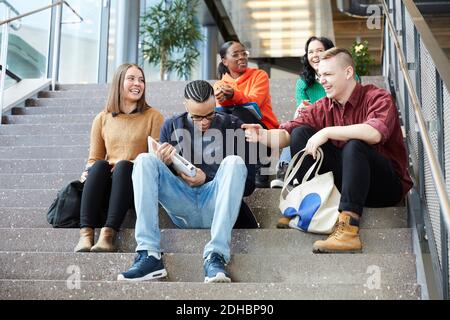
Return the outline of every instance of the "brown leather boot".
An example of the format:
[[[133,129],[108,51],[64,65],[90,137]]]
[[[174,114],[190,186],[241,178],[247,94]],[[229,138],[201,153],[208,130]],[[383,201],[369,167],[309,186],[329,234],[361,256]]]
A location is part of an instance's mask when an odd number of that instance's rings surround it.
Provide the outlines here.
[[[283,216],[280,219],[279,217],[278,224],[277,222],[276,228],[283,229],[289,229],[289,223],[291,219],[287,217]]]
[[[315,242],[313,246],[313,253],[350,253],[361,252],[362,248],[361,241],[359,235],[359,226],[354,225],[358,223],[352,219],[352,225],[351,222],[351,216],[345,213],[341,213],[336,227],[333,233],[329,236],[327,240],[320,240]]]
[[[117,251],[117,247],[115,245],[115,240],[116,234],[117,232],[113,229],[109,227],[103,227],[100,232],[99,238],[96,244],[92,247],[90,251],[93,252],[113,252]]]
[[[79,241],[77,245],[74,249],[74,252],[89,252],[94,243],[94,229],[92,228],[86,227],[80,229],[80,236]]]

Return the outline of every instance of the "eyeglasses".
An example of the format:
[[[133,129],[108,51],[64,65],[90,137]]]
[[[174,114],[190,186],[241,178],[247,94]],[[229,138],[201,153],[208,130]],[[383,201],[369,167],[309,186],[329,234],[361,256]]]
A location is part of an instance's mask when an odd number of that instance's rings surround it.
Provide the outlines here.
[[[233,53],[229,55],[234,59],[238,59],[242,56],[243,58],[247,58],[250,54],[250,52],[246,50],[244,51],[233,52]]]
[[[204,120],[202,119],[207,119],[208,121],[212,121],[214,119],[216,112],[214,111],[204,116],[190,114],[191,119],[195,122],[200,122]]]

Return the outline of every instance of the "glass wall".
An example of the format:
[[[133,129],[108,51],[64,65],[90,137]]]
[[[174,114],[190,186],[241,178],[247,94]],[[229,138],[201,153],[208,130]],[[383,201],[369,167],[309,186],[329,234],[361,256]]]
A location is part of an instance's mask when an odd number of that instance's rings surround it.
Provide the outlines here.
[[[160,81],[160,70],[159,66],[150,65],[149,63],[144,60],[143,64],[145,75],[147,81]],[[202,66],[201,62],[203,58],[203,43],[200,42],[198,45],[198,49],[200,54],[194,67],[192,70],[191,77],[192,80],[201,78]],[[179,80],[186,80],[183,78],[179,78],[175,72],[168,72],[166,80],[170,80],[174,81]],[[162,0],[145,0],[145,10],[156,4],[160,3]]]
[[[107,78],[107,82],[110,83],[114,75],[116,66],[115,64],[116,50],[115,51],[116,45],[116,38],[117,16],[117,9],[119,0],[111,0],[110,3],[109,27],[108,34],[108,54],[107,61],[108,59]]]
[[[51,10],[46,10],[34,15],[23,18],[9,28],[8,54],[7,57],[7,68],[12,72],[22,78],[38,78],[45,77],[47,72],[47,62],[49,47],[49,38],[51,14]],[[39,0],[31,1],[10,0],[9,3],[21,14],[50,4],[52,0]],[[0,19],[3,20],[6,10],[4,4],[0,4]],[[7,78],[8,84],[16,82]],[[11,11],[11,17],[16,16]]]
[[[78,19],[68,7],[64,6],[62,18],[61,39],[61,49],[59,75],[59,82],[64,83],[96,83],[98,74],[100,25],[102,4],[102,0],[72,0],[68,3],[83,17],[83,22],[77,24]]]
[[[244,0],[222,0],[236,32],[241,40],[249,50],[252,58],[298,57],[304,54],[304,45],[307,39],[313,35],[327,37],[334,41],[334,35],[331,0],[294,0],[272,1]]]

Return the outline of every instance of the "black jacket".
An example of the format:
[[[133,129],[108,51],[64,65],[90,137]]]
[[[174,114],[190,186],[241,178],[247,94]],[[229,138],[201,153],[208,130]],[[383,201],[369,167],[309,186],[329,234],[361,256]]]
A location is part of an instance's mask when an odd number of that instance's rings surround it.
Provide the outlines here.
[[[187,120],[187,113],[182,114],[166,120],[161,128],[160,135],[160,143],[167,142],[174,146],[183,155],[181,150],[181,144],[176,134],[174,134],[175,130],[179,130],[186,129],[185,124]],[[244,196],[248,196],[255,190],[255,173],[256,171],[255,164],[249,164],[249,143],[245,142],[245,155],[238,154],[236,140],[235,141],[233,150],[227,150],[226,139],[223,139],[223,157],[230,155],[237,155],[242,157],[246,164],[247,170],[247,177],[244,192]],[[243,123],[240,119],[232,115],[218,112],[214,120],[215,124],[214,128],[221,131],[224,138],[226,133],[226,129],[241,130],[241,126]],[[211,181],[215,176],[207,175],[205,183]]]

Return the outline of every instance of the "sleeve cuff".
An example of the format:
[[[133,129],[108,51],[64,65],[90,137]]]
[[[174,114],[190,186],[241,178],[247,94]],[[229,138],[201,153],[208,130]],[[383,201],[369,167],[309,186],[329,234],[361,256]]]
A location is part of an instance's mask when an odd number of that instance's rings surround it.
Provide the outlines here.
[[[389,136],[389,131],[387,127],[381,120],[377,119],[370,119],[364,123],[368,125],[369,125],[378,131],[381,135],[382,136],[381,139],[380,143],[383,144],[385,143]]]

